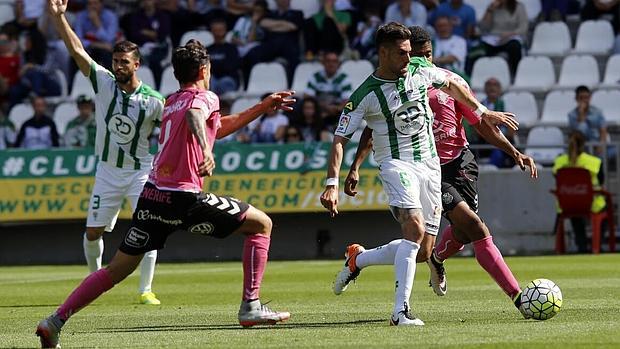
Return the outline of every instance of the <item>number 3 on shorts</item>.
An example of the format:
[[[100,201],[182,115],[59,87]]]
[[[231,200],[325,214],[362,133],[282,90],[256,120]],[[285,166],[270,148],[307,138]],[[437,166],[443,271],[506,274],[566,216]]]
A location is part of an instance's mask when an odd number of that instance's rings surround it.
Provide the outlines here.
[[[92,209],[98,209],[100,206],[100,197],[99,195],[95,195],[93,196]]]

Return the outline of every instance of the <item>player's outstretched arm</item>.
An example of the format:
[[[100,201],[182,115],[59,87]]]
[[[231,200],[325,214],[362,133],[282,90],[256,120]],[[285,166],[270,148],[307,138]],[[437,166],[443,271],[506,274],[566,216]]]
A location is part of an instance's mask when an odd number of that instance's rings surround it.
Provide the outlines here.
[[[199,176],[211,176],[214,168],[215,168],[215,163],[211,148],[208,142],[206,132],[205,118],[202,111],[199,109],[190,109],[186,112],[185,117],[186,121],[191,132],[197,139],[199,144],[202,149],[204,158],[203,162],[199,164]]]
[[[344,150],[344,146],[348,143],[348,139],[341,136],[335,135],[332,145],[329,160],[328,162],[327,177],[324,191],[320,197],[321,204],[330,212],[330,217],[335,217],[338,213],[337,207],[338,203],[338,175],[340,171]]]
[[[354,196],[357,194],[356,187],[359,180],[359,175],[358,171],[361,165],[370,152],[372,148],[372,131],[370,128],[366,127],[361,135],[357,150],[353,162],[350,167],[350,170],[345,180],[344,185],[344,193],[350,196]]]
[[[513,113],[505,112],[498,112],[489,110],[476,100],[474,96],[464,87],[452,79],[448,78],[447,84],[441,89],[459,102],[476,111],[476,113],[484,119],[488,119],[494,125],[502,124],[513,130],[518,130],[518,123]]]
[[[270,95],[257,104],[242,112],[221,117],[221,126],[218,131],[216,136],[218,139],[226,136],[242,128],[255,119],[267,112],[279,109],[287,111],[291,111],[293,109],[291,105],[295,103],[295,99],[290,97],[296,92],[294,91],[281,91]]]
[[[69,52],[75,61],[81,72],[88,78],[90,74],[90,65],[92,60],[85,50],[81,42],[76,34],[70,26],[65,16],[68,0],[49,0],[49,11],[55,26],[60,36],[64,42]]]

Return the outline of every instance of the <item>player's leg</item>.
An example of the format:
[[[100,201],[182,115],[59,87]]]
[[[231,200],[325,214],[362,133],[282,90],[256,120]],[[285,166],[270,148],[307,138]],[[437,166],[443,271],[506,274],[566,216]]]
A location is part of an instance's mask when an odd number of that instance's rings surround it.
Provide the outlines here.
[[[99,227],[86,227],[86,231],[83,237],[83,246],[84,254],[89,270],[91,273],[100,269],[102,265],[102,257],[104,249],[103,235],[105,231],[105,226],[101,226]]]

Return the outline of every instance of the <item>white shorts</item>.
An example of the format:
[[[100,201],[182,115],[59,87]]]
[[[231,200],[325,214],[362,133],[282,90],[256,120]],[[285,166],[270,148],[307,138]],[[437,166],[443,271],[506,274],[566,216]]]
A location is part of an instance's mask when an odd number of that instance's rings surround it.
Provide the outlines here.
[[[111,166],[103,162],[99,162],[97,166],[94,185],[89,206],[86,227],[99,227],[106,226],[105,231],[112,231],[123,203],[124,198],[127,197],[132,207],[132,212],[136,208],[137,202],[150,173],[150,169],[144,170],[138,170],[122,169]]]
[[[433,235],[437,235],[439,228],[441,216],[441,173],[440,164],[438,158],[433,158],[425,161],[416,163],[393,159],[382,162],[380,166],[380,175],[384,189],[388,197],[390,206],[404,208],[421,209],[425,221],[426,233]]]

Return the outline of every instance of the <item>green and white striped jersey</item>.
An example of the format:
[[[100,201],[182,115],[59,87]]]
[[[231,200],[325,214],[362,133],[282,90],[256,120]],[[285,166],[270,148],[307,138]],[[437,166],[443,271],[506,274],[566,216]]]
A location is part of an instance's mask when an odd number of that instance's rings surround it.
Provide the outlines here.
[[[372,74],[354,92],[345,106],[340,118],[335,134],[349,139],[359,127],[364,118],[369,128],[373,129],[373,148],[375,160],[380,164],[385,160],[396,159],[413,162],[420,162],[437,156],[432,128],[434,115],[430,108],[427,90],[431,85],[438,88],[443,87],[446,83],[447,75],[423,58],[413,57],[409,62],[407,75],[396,80],[387,80],[381,79]]]
[[[164,98],[154,89],[143,83],[131,94],[124,93],[117,85],[113,73],[92,61],[89,78],[95,93],[95,114],[97,129],[95,152],[99,160],[118,168],[139,170],[151,168],[153,156],[149,152],[149,138],[154,128],[161,123],[164,104]]]

